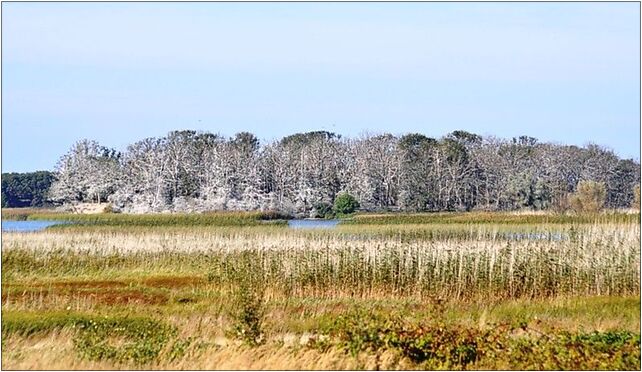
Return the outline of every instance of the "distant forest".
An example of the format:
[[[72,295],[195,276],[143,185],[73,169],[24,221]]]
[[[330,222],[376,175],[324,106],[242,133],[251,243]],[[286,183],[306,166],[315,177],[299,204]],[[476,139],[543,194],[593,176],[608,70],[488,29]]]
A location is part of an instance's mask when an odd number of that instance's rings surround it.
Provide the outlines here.
[[[37,171],[39,172],[21,173],[3,173],[1,185],[1,207],[42,207],[51,204],[47,202],[49,188],[54,180],[54,173],[46,171]]]
[[[356,138],[345,138],[330,132],[321,131],[295,134],[264,145],[251,133],[243,132],[229,138],[210,133],[186,130],[171,132],[163,138],[148,138],[129,145],[123,153],[89,140],[80,140],[58,161],[47,199],[57,204],[85,202],[111,202],[113,210],[132,213],[174,211],[241,210],[275,210],[296,215],[310,215],[331,205],[339,194],[348,193],[355,197],[363,210],[437,211],[543,209],[564,209],[580,181],[589,180],[604,186],[606,208],[629,208],[634,198],[634,189],[640,182],[640,166],[638,162],[618,158],[612,151],[593,144],[582,147],[538,142],[536,138],[525,136],[509,139],[486,137],[463,131],[456,131],[437,139],[414,133],[398,137],[390,134],[366,135]],[[2,175],[3,206],[16,206],[20,203],[39,206],[49,182],[32,182],[31,197],[16,196],[15,176]]]

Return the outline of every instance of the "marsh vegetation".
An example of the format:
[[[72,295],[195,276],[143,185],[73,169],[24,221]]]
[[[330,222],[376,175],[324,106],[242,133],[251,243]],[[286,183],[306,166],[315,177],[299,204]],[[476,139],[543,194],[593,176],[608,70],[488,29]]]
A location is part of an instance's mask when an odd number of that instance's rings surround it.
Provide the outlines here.
[[[640,369],[640,214],[565,217],[503,214],[358,215],[332,229],[289,229],[282,223],[264,224],[262,215],[235,213],[194,217],[187,215],[150,216],[104,215],[76,217],[83,223],[51,227],[39,233],[3,233],[2,262],[3,368],[180,368],[425,369]],[[515,239],[508,233],[562,235],[565,239]],[[29,215],[28,220],[45,216]]]

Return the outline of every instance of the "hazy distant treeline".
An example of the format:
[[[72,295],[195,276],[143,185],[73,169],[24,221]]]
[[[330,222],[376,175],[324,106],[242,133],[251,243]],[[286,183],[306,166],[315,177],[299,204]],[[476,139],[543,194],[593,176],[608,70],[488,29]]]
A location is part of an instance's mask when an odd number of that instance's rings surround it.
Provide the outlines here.
[[[629,207],[633,199],[633,189],[640,181],[640,166],[636,161],[620,159],[611,151],[596,145],[581,147],[538,142],[535,138],[524,136],[507,140],[457,131],[437,139],[418,134],[407,134],[400,137],[387,134],[346,138],[324,131],[295,134],[270,143],[261,144],[253,134],[244,132],[228,138],[205,132],[175,131],[162,138],[148,138],[132,144],[121,153],[90,140],[79,141],[58,162],[49,196],[55,202],[62,203],[110,201],[115,209],[127,212],[227,210],[276,210],[296,214],[309,214],[323,205],[331,204],[340,192],[353,194],[365,210],[433,211],[482,209],[496,210],[564,208],[569,194],[574,192],[580,179],[602,182],[606,188],[606,208]]]

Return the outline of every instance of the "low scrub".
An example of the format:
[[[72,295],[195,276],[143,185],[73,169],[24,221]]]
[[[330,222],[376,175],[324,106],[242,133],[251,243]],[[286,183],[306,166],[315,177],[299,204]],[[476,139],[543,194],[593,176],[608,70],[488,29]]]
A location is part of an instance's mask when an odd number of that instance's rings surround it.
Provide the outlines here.
[[[531,369],[575,370],[596,369],[640,369],[640,335],[625,331],[581,333],[560,332],[556,334],[545,334],[522,323],[513,325],[499,324],[481,329],[437,322],[410,323],[395,316],[382,316],[359,311],[338,318],[325,332],[329,336],[339,340],[340,344],[354,355],[364,351],[379,353],[383,349],[395,349],[414,363],[425,369],[486,369],[490,368]]]
[[[176,329],[156,320],[145,318],[101,318],[78,324],[78,332],[74,340],[74,346],[81,355],[91,360],[110,360],[118,363],[131,362],[138,364],[145,364],[155,360],[169,341],[176,333]]]
[[[575,211],[579,213],[595,213],[600,211],[604,206],[606,198],[606,185],[603,183],[583,180],[578,183],[577,187],[577,191],[569,196],[569,206]]]
[[[99,316],[83,314],[68,313],[33,313],[3,312],[2,323],[2,334],[3,342],[10,335],[15,334],[26,337],[50,332],[61,329],[72,329],[76,331],[73,340],[75,350],[82,356],[90,360],[106,360],[117,363],[127,363],[144,364],[149,363],[157,359],[170,340],[176,336],[176,329],[162,322],[146,317]]]

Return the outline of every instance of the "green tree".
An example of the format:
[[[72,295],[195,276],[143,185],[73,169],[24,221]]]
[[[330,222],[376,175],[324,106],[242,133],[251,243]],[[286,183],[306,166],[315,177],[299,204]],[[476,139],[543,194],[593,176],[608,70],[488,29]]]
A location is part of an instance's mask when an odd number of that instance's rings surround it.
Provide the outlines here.
[[[338,215],[344,215],[353,213],[358,207],[359,209],[359,204],[357,200],[351,195],[347,193],[344,193],[337,196],[334,203],[334,212]]]
[[[398,146],[401,157],[400,167],[399,198],[399,204],[402,209],[409,211],[423,211],[435,208],[435,201],[437,197],[440,179],[439,174],[434,172],[437,168],[435,164],[435,157],[438,147],[438,143],[434,138],[430,138],[418,133],[413,133],[402,136],[399,141]]]
[[[39,171],[28,173],[6,173],[2,174],[2,185],[1,189],[2,193],[2,207],[41,207],[46,205],[46,195],[53,181],[53,173],[46,171]]]

